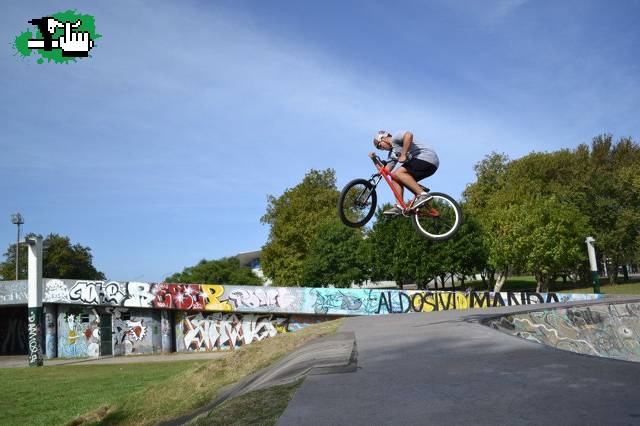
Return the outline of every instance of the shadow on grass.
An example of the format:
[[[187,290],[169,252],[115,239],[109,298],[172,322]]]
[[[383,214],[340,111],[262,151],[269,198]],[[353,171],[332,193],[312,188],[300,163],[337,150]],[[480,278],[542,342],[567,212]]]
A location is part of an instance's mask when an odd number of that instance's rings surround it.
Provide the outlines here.
[[[188,423],[189,426],[206,426],[211,425],[215,426],[238,425],[275,425],[295,393],[304,380],[300,380],[293,384],[273,387],[254,391],[233,399],[227,401],[220,406],[206,414],[199,417]]]

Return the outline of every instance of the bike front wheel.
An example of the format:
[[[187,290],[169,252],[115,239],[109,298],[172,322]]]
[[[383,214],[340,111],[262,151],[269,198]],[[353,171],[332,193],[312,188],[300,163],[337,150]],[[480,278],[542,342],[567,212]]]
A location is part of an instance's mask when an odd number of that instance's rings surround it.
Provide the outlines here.
[[[453,237],[458,230],[462,222],[462,214],[460,206],[453,198],[446,194],[434,192],[429,194],[429,200],[416,209],[412,217],[412,221],[414,228],[419,234],[428,239],[436,241],[444,241]]]
[[[350,182],[343,188],[338,201],[338,213],[341,220],[344,224],[350,227],[360,227],[366,224],[374,215],[377,201],[377,196],[374,185],[370,181],[363,179],[355,179]]]

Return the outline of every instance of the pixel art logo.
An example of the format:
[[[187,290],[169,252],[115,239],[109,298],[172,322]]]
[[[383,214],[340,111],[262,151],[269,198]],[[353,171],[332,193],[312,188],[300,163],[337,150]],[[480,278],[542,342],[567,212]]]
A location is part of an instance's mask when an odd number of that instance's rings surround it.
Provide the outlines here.
[[[88,15],[80,15],[74,9],[27,21],[37,28],[35,35],[30,31],[26,31],[15,37],[14,46],[17,53],[25,58],[35,52],[41,56],[37,62],[42,64],[46,58],[47,62],[66,63],[91,56],[88,54],[94,46],[95,40],[102,36],[96,33],[94,16]]]

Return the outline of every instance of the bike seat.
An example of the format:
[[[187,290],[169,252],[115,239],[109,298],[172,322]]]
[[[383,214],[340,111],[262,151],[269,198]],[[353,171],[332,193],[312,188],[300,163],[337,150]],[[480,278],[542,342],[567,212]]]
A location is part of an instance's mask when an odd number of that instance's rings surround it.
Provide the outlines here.
[[[430,189],[420,184],[418,184],[419,186],[423,191],[428,193],[429,191],[430,193]]]

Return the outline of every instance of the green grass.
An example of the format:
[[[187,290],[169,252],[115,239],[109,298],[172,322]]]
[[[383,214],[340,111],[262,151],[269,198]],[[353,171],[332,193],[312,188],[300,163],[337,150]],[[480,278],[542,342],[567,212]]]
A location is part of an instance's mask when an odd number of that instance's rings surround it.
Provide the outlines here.
[[[516,292],[525,291],[535,291],[536,286],[536,282],[534,276],[514,276],[508,277],[502,288],[502,291]],[[481,291],[486,289],[482,281],[469,281],[471,282],[465,283],[465,287],[474,287],[476,290]]]
[[[113,365],[83,365],[0,369],[0,380],[2,384],[2,397],[0,401],[0,424],[31,425],[93,424],[98,423],[108,425],[150,425],[185,414],[213,400],[220,389],[271,364],[310,340],[335,332],[341,323],[341,319],[313,325],[294,333],[281,334],[232,351],[223,358],[208,360],[142,363]]]
[[[534,276],[514,276],[508,277],[501,290],[505,292],[522,292],[520,291],[534,292],[536,288],[536,281]],[[629,283],[621,283],[614,285],[609,285],[608,278],[601,278],[601,289],[603,293],[616,294],[640,294],[640,290],[635,286],[640,286],[640,281],[636,278],[630,279]],[[561,278],[550,285],[550,292],[581,293],[592,293],[592,287],[570,282],[568,279],[564,284]],[[486,290],[481,281],[473,281],[465,283],[465,287],[473,287],[478,291]],[[619,283],[622,277],[619,277]]]
[[[303,381],[302,380],[290,385],[278,386],[251,392],[236,398],[226,401],[220,406],[210,412],[195,419],[187,425],[191,426],[229,426],[252,425],[268,426],[275,425],[277,421],[287,407],[289,402]]]
[[[632,283],[611,285],[607,284],[608,285],[601,285],[601,293],[606,294],[633,295],[640,295],[640,282],[636,282]],[[585,287],[587,288],[582,288],[566,290],[560,291],[563,293],[593,293],[593,287]]]
[[[2,398],[0,398],[0,424],[22,424],[39,425],[64,424],[80,414],[104,405],[119,405],[132,395],[154,383],[162,382],[175,375],[203,364],[203,361],[183,361],[177,362],[138,364],[102,365],[49,366],[37,368],[10,368],[0,369],[0,381],[2,385]]]

